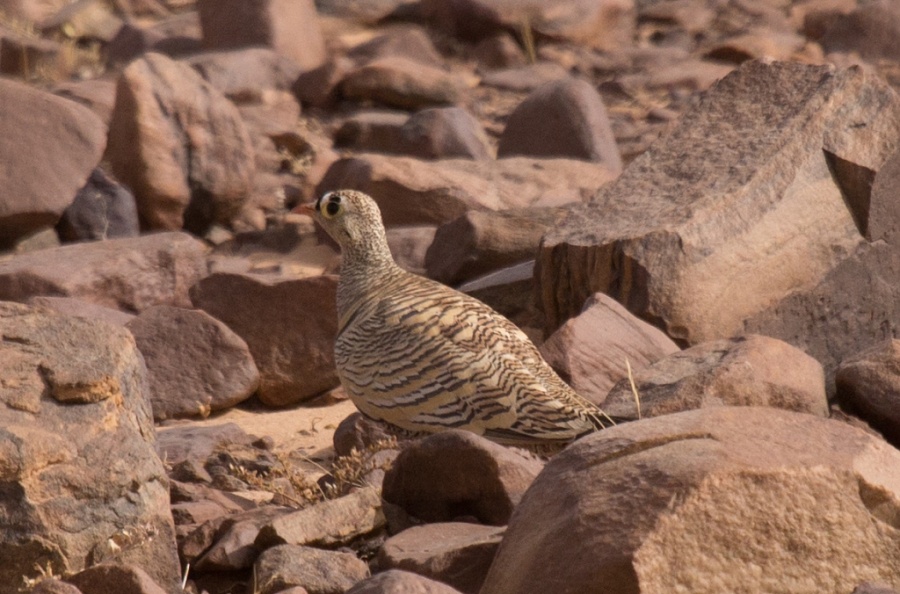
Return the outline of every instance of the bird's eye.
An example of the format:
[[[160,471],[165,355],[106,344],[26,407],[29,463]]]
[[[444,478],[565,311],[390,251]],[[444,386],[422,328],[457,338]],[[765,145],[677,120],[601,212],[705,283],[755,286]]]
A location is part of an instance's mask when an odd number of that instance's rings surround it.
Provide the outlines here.
[[[338,214],[341,210],[341,200],[339,196],[329,196],[327,202],[324,206],[324,209],[321,210],[322,215],[327,218],[331,218]]]

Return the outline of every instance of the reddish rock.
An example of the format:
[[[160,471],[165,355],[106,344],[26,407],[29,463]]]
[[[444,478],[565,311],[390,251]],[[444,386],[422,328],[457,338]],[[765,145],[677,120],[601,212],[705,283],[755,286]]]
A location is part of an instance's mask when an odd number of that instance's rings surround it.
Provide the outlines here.
[[[358,63],[363,63],[379,58],[391,56],[406,58],[419,62],[425,65],[439,68],[444,65],[444,60],[434,46],[428,34],[421,26],[402,26],[390,29],[385,33],[353,47],[348,51],[347,56]]]
[[[414,226],[393,227],[387,231],[387,237],[389,248],[397,264],[407,270],[419,274],[425,274],[425,267],[426,253],[434,239],[437,228],[432,225],[412,225]]]
[[[873,427],[881,432],[889,442],[900,448],[900,340],[888,339],[842,361],[837,369],[835,381],[838,399],[844,409],[858,415]]]
[[[106,47],[107,66],[111,68],[120,68],[133,60],[150,52],[163,54],[173,58],[191,55],[202,51],[202,46],[199,17],[196,11],[189,11],[181,14],[168,17],[149,25],[143,25],[134,21],[125,23]]]
[[[228,408],[250,397],[259,385],[259,373],[245,342],[224,324],[204,312],[166,306],[156,306],[146,310],[126,325],[134,337],[147,365],[149,389],[155,421],[160,421],[171,418],[207,416],[212,412]]]
[[[66,579],[84,592],[89,594],[95,592],[116,592],[122,594],[166,594],[166,590],[157,583],[142,569],[136,565],[102,564],[86,569]]]
[[[459,594],[459,591],[447,585],[411,572],[392,569],[377,574],[359,582],[350,589],[346,594]]]
[[[199,572],[228,571],[250,568],[263,550],[255,544],[261,529],[274,518],[290,512],[286,507],[264,506],[210,522],[215,528],[211,535],[211,544],[198,559],[194,560],[193,565]]]
[[[480,69],[485,70],[501,69],[524,66],[526,62],[525,53],[513,37],[507,33],[501,33],[481,40],[474,48],[474,55]]]
[[[478,594],[506,528],[464,523],[435,523],[409,528],[386,540],[378,554],[379,567],[406,570],[447,584],[466,594]]]
[[[81,590],[71,584],[59,580],[55,578],[40,579],[35,587],[28,591],[32,594],[82,594]]]
[[[307,400],[339,384],[334,363],[333,345],[337,327],[335,295],[337,280],[333,275],[301,279],[284,279],[242,274],[215,273],[201,281],[191,289],[191,297],[195,306],[223,322],[246,342],[260,373],[259,400],[270,406],[285,406]]]
[[[351,553],[330,551],[294,545],[280,545],[267,550],[261,554],[254,567],[254,573],[257,577],[257,590],[259,594],[274,594],[291,587],[301,587],[306,589],[309,594],[342,594],[348,590],[357,582],[369,576],[368,565]]]
[[[590,435],[553,458],[537,478],[514,513],[481,592],[485,594],[504,594],[557,591],[563,575],[568,594],[597,593],[597,583],[616,592],[690,592],[701,594],[728,591],[781,591],[788,584],[805,584],[809,591],[848,592],[865,579],[900,584],[900,537],[893,525],[900,499],[900,452],[879,439],[838,421],[763,407],[716,407],[625,424]],[[733,555],[738,542],[742,553],[738,559]]]
[[[542,467],[540,461],[465,431],[452,430],[431,435],[411,443],[400,454],[385,475],[383,486],[383,500],[402,508],[413,517],[429,522],[452,521],[462,517],[473,517],[486,524],[501,525],[506,523],[523,494]]]
[[[102,121],[108,127],[115,101],[116,89],[116,81],[108,78],[95,78],[87,80],[63,81],[53,88],[54,94],[79,103],[93,111]]]
[[[599,293],[589,298],[580,314],[569,320],[540,346],[541,353],[551,366],[582,396],[606,409],[605,401],[610,390],[621,379],[627,388],[627,370],[629,365],[635,374],[641,369],[669,355],[680,351],[679,347],[660,330],[635,317],[620,304],[605,294]]]
[[[819,40],[826,52],[856,52],[865,59],[874,62],[881,60],[900,60],[900,5],[890,0],[875,0],[861,5],[855,10],[846,15],[836,14]]]
[[[340,85],[342,95],[348,99],[370,101],[393,107],[412,110],[438,105],[454,104],[462,98],[463,84],[456,76],[436,67],[427,66],[408,57],[388,56],[373,60],[349,72],[343,79]]]
[[[447,284],[454,285],[498,269],[535,258],[542,235],[550,228],[561,220],[565,214],[564,209],[533,208],[529,209],[515,209],[493,212],[470,210],[460,217],[439,227],[426,254],[425,265],[428,276]]]
[[[383,423],[368,418],[356,411],[339,423],[335,430],[333,438],[333,445],[336,453],[340,456],[350,455],[354,449],[361,452],[370,446],[380,441],[390,439],[392,435]]]
[[[60,314],[82,318],[101,320],[119,326],[124,326],[133,319],[135,315],[75,298],[46,296],[37,296],[26,299],[25,304],[54,311]]]
[[[264,89],[290,90],[302,71],[301,67],[290,58],[278,53],[272,49],[259,47],[250,47],[233,50],[206,52],[189,57],[188,62],[206,81],[229,97],[237,97],[259,95]]]
[[[69,74],[67,64],[63,57],[63,46],[54,40],[11,33],[4,33],[0,38],[0,73],[6,76],[19,78],[28,81],[44,78],[66,78]]]
[[[124,237],[136,237],[140,232],[137,208],[134,196],[126,187],[118,183],[100,168],[96,168],[91,174],[86,183],[77,193],[73,202],[66,209],[57,225],[57,230],[62,241],[76,241],[101,240]]]
[[[499,210],[518,207],[555,206],[581,200],[616,177],[605,165],[568,159],[543,159],[511,158],[494,161],[473,161],[465,159],[448,159],[432,162],[409,158],[365,154],[339,160],[332,165],[316,190],[316,194],[343,188],[361,190],[378,200],[387,227],[398,225],[442,224],[458,218],[469,210]]]
[[[206,47],[214,49],[231,49],[252,46],[266,46],[293,60],[304,70],[315,68],[324,62],[326,53],[318,18],[313,0],[200,0],[197,4],[203,32],[203,42]]]
[[[589,160],[604,163],[613,171],[621,171],[622,164],[602,99],[590,84],[578,79],[564,79],[543,85],[530,94],[511,114],[499,142],[498,157],[514,156],[561,157]]]
[[[0,119],[0,161],[4,164],[0,179],[0,184],[4,189],[4,197],[0,204],[0,247],[5,247],[43,227],[54,225],[76,195],[100,160],[106,143],[105,127],[100,119],[88,109],[76,103],[12,80],[2,79],[0,83],[0,102],[3,106],[4,117]]]
[[[673,354],[635,371],[633,376],[639,397],[642,417],[651,417],[698,408],[722,406],[766,406],[828,417],[824,372],[820,363],[799,349],[777,339],[756,335],[703,343]],[[617,418],[634,420],[638,418],[634,396],[629,380],[623,379],[611,389],[604,403],[604,411]]]
[[[116,103],[111,122],[106,156],[116,177],[134,191],[143,224],[150,229],[188,229],[201,234],[213,223],[226,224],[238,213],[252,186],[255,169],[252,145],[237,108],[219,91],[205,81],[188,65],[176,62],[160,54],[150,54],[130,64],[123,72],[118,84]]]
[[[521,2],[510,2],[506,0],[460,0],[453,2],[438,0],[424,0],[420,3],[423,15],[434,25],[448,32],[464,38],[480,38],[505,29],[519,30],[524,19],[537,34],[591,46],[597,49],[608,50],[632,43],[635,17],[635,3],[631,0],[558,0],[551,2],[532,0]]]
[[[354,69],[355,65],[353,61],[342,56],[337,56],[327,61],[319,67],[303,72],[297,79],[292,88],[295,95],[302,103],[318,107],[328,107],[338,99],[340,94],[340,84],[344,77]]]
[[[161,233],[137,237],[71,245],[19,255],[0,263],[0,300],[24,301],[31,297],[40,295],[73,297],[96,304],[129,312],[139,312],[155,305],[172,305],[180,307],[190,307],[188,289],[207,273],[206,248],[201,242],[184,233]]]
[[[13,303],[0,303],[0,377],[4,377],[0,398],[0,479],[4,486],[5,529],[0,539],[4,562],[0,565],[0,593],[16,593],[24,578],[32,578],[49,563],[55,574],[75,573],[97,563],[138,563],[159,584],[173,590],[180,574],[165,469],[154,449],[154,431],[142,360],[128,331],[106,323],[54,314]]]
[[[486,74],[481,81],[482,85],[496,88],[502,90],[521,92],[531,92],[545,84],[570,78],[568,71],[555,62],[539,62],[523,66],[511,67],[492,71]]]

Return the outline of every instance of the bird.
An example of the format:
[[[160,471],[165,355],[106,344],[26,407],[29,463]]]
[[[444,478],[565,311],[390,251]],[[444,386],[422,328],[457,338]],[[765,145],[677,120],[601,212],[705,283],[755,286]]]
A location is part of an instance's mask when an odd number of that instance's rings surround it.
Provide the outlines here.
[[[334,346],[335,363],[339,379],[350,399],[365,416],[385,423],[407,435],[424,435],[451,429],[467,430],[500,444],[524,447],[567,444],[582,436],[606,427],[610,420],[599,407],[580,396],[554,372],[525,333],[513,323],[481,301],[434,280],[404,270],[392,259],[379,207],[371,196],[356,190],[338,190],[323,194],[316,202],[298,206],[293,211],[309,215],[340,245],[341,265],[337,291],[338,328]]]

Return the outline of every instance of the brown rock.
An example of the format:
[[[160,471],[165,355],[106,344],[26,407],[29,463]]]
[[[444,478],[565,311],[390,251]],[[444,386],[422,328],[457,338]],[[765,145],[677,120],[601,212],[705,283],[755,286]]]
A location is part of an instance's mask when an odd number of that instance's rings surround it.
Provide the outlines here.
[[[71,584],[59,580],[55,578],[47,578],[43,579],[40,579],[35,587],[28,591],[32,594],[82,594],[81,590]]]
[[[454,104],[461,99],[463,84],[457,77],[439,68],[427,66],[421,63],[405,57],[389,56],[371,61],[349,72],[343,79],[340,86],[342,95],[349,99],[371,101],[393,107],[412,110],[438,105]]]
[[[602,100],[596,90],[588,83],[582,80],[570,78],[548,83],[536,89],[511,114],[499,142],[498,157],[519,156],[575,158],[604,163],[614,172],[621,171],[622,163]]]
[[[46,296],[37,296],[29,298],[24,302],[28,305],[49,310],[65,315],[89,319],[94,319],[120,326],[124,326],[136,316],[119,310],[73,298]]]
[[[53,314],[12,303],[0,303],[0,377],[4,377],[0,395],[0,483],[4,484],[5,529],[2,538],[3,562],[0,566],[0,593],[17,593],[23,577],[34,578],[39,567],[47,570],[48,563],[55,575],[74,573],[99,562],[138,563],[160,584],[173,588],[180,574],[176,551],[165,469],[153,449],[154,431],[141,358],[129,333],[122,328],[100,322]]]
[[[290,58],[268,48],[260,47],[249,47],[234,50],[207,52],[190,57],[188,62],[206,81],[229,97],[253,96],[265,89],[272,89],[289,91],[301,72],[301,67]]]
[[[161,458],[174,467],[188,460],[192,460],[201,467],[213,453],[225,449],[230,444],[249,445],[256,439],[247,433],[236,423],[224,423],[219,425],[210,426],[178,425],[160,427],[157,433],[157,447]]]
[[[371,61],[380,58],[392,56],[406,58],[425,65],[439,68],[444,65],[444,60],[434,46],[427,32],[420,26],[407,26],[393,27],[385,33],[352,47],[347,53],[348,57],[359,63]]]
[[[237,109],[223,94],[201,78],[189,65],[176,62],[160,54],[149,54],[126,67],[118,83],[116,103],[111,122],[106,156],[116,177],[131,188],[135,195],[143,224],[152,229],[189,229],[201,235],[212,223],[226,224],[238,213],[252,186],[255,167],[251,142]]]
[[[386,502],[399,506],[414,517],[427,522],[452,521],[462,517],[473,517],[486,524],[504,525],[525,491],[542,466],[540,461],[461,430],[452,430],[425,437],[412,443],[402,451],[384,477],[383,497]]]
[[[515,158],[475,162],[464,159],[450,159],[432,162],[403,157],[391,157],[372,154],[366,154],[339,160],[333,164],[316,190],[317,195],[343,188],[360,190],[374,197],[379,203],[387,227],[399,225],[441,224],[454,220],[470,210],[499,210],[518,207],[554,206],[580,200],[614,178],[616,174],[603,165],[567,159],[539,159]]]
[[[240,0],[200,0],[197,5],[203,32],[203,44],[210,49],[229,49],[253,46],[266,46],[293,60],[305,71],[320,66],[325,60],[326,52],[314,2],[310,0],[255,0],[251,2]]]
[[[406,571],[392,569],[377,574],[365,580],[358,582],[346,594],[459,594],[459,591],[440,582]]]
[[[609,50],[631,43],[634,30],[635,9],[633,0],[557,0],[553,2],[534,0],[512,2],[508,0],[461,0],[453,2],[444,2],[440,0],[424,0],[420,3],[423,15],[435,26],[463,38],[481,38],[502,29],[518,29],[524,20],[537,34],[591,46],[596,49]]]
[[[897,594],[897,590],[889,586],[873,582],[865,582],[854,588],[851,594]]]
[[[212,412],[228,408],[250,397],[259,385],[259,374],[246,343],[223,323],[204,312],[166,306],[156,306],[146,310],[126,325],[133,335],[147,365],[150,395],[155,420],[197,416],[206,417]]]
[[[551,331],[579,309],[587,297],[600,289],[623,302],[638,316],[656,320],[673,337],[692,344],[749,330],[744,321],[765,310],[783,319],[784,305],[773,305],[795,293],[809,291],[865,241],[855,221],[865,196],[856,190],[854,172],[877,171],[893,147],[885,130],[900,130],[900,102],[893,91],[856,69],[834,72],[827,67],[749,62],[718,84],[661,143],[633,162],[616,182],[601,190],[589,206],[575,207],[567,220],[545,236],[538,266],[543,305]],[[854,129],[848,122],[860,118],[880,124]],[[773,135],[768,123],[780,120],[779,133]],[[783,337],[784,333],[753,331]],[[697,144],[699,136],[713,141]]]
[[[350,553],[328,551],[307,547],[287,544],[270,548],[261,554],[254,567],[259,594],[274,594],[287,588],[299,586],[305,588],[309,594],[342,594],[351,588],[355,583],[368,577],[369,571],[365,563]]]
[[[434,240],[437,227],[432,225],[412,225],[414,226],[393,227],[387,231],[387,239],[390,250],[397,264],[405,269],[418,274],[425,274],[427,250]]]
[[[568,594],[596,592],[598,583],[615,592],[667,592],[780,591],[788,584],[804,584],[809,591],[848,592],[864,579],[900,583],[900,537],[895,527],[900,507],[900,453],[878,439],[842,423],[807,415],[760,407],[717,407],[621,425],[581,439],[549,462],[517,508],[481,592],[491,594],[555,591],[563,575]],[[741,556],[734,557],[736,543],[740,543]]]
[[[107,127],[110,121],[115,101],[116,89],[116,81],[106,78],[95,78],[86,80],[62,81],[52,89],[54,94],[72,100],[85,106],[95,113]]]
[[[350,115],[344,120],[334,135],[335,146],[341,148],[348,148],[358,151],[393,153],[403,153],[396,148],[403,142],[401,130],[409,118],[409,113],[390,110],[362,110]]]
[[[302,103],[318,107],[328,107],[338,99],[340,94],[340,84],[344,77],[354,69],[355,65],[353,61],[343,56],[337,56],[327,61],[319,67],[303,72],[297,79],[292,88],[295,95]]]
[[[134,196],[127,188],[114,180],[100,168],[96,168],[89,177],[86,184],[76,194],[73,203],[67,207],[57,225],[59,236],[64,241],[103,240],[124,237],[136,237],[140,232],[137,208]]]
[[[756,335],[703,343],[673,354],[634,372],[634,380],[640,398],[641,417],[652,417],[698,408],[722,406],[766,406],[828,417],[823,368],[820,363],[802,351],[778,339]],[[616,418],[634,420],[638,418],[635,400],[629,381],[625,378],[613,387],[604,403],[604,411]]]
[[[223,322],[246,342],[260,373],[259,400],[270,406],[285,406],[306,400],[338,385],[334,362],[333,345],[337,327],[335,295],[337,280],[333,275],[301,279],[274,279],[257,275],[222,273],[210,274],[191,289],[191,297],[195,306]]]
[[[333,438],[333,445],[336,453],[340,456],[350,455],[354,449],[361,452],[377,442],[389,439],[392,435],[386,426],[382,423],[366,417],[355,411],[341,422],[335,430]]]
[[[277,517],[261,528],[256,544],[261,549],[283,544],[314,546],[322,548],[334,548],[347,545],[355,539],[373,532],[385,526],[385,519],[381,509],[381,496],[374,488],[363,488],[339,498],[324,501],[303,509]]]
[[[478,594],[506,528],[479,525],[470,523],[434,523],[407,529],[388,539],[379,551],[378,559],[380,567],[405,570],[445,583],[466,594]]]
[[[555,62],[538,62],[523,66],[505,68],[487,73],[481,81],[482,85],[492,87],[503,90],[521,92],[531,92],[548,83],[571,78],[568,71]]]
[[[126,21],[106,47],[107,66],[111,69],[120,68],[133,60],[151,52],[163,54],[173,58],[190,55],[203,51],[199,18],[196,11],[189,11],[181,14],[164,18],[152,24],[143,25],[135,21]]]
[[[90,110],[76,103],[12,80],[2,79],[0,83],[0,102],[3,106],[4,117],[0,121],[0,161],[4,164],[0,182],[4,190],[4,197],[0,204],[0,247],[5,247],[43,227],[54,225],[100,161],[105,145],[105,126]]]
[[[581,313],[568,321],[540,346],[541,353],[551,366],[582,396],[606,409],[605,401],[610,390],[620,380],[627,378],[628,366],[635,372],[669,355],[680,351],[679,347],[661,331],[632,315],[620,304],[605,294],[598,293],[588,299]],[[630,395],[630,385],[626,379],[621,382],[627,387]]]
[[[767,29],[754,29],[742,34],[736,35],[713,43],[706,50],[704,56],[709,59],[738,64],[751,59],[789,60],[802,50],[806,40],[801,36],[793,32],[772,31]]]
[[[890,339],[879,343],[861,352],[842,361],[837,370],[835,379],[838,399],[844,409],[857,415],[883,434],[888,441],[900,448],[900,340]]]
[[[846,15],[836,14],[819,40],[826,52],[856,52],[865,59],[875,62],[879,60],[900,60],[900,6],[889,0],[878,0],[861,5],[855,10]]]
[[[266,506],[240,513],[218,520],[209,522],[215,527],[212,537],[212,545],[192,564],[199,572],[228,571],[248,568],[254,565],[263,549],[257,546],[256,542],[261,529],[276,517],[289,513],[289,509],[282,507]]]
[[[167,594],[165,590],[157,583],[142,569],[135,565],[107,564],[101,564],[86,569],[66,579],[85,593],[102,592],[116,592],[120,594]]]
[[[185,233],[162,233],[138,237],[72,245],[25,254],[0,262],[0,300],[22,301],[37,295],[66,296],[125,311],[138,312],[155,305],[189,306],[188,288],[206,274],[205,245]]]
[[[565,211],[558,208],[533,208],[491,212],[471,210],[460,217],[439,227],[426,254],[425,265],[428,276],[447,284],[456,284],[504,267],[535,258],[542,235],[565,216]]]
[[[524,66],[526,62],[525,53],[513,37],[507,33],[500,33],[479,41],[473,50],[480,69],[485,70],[503,69]]]

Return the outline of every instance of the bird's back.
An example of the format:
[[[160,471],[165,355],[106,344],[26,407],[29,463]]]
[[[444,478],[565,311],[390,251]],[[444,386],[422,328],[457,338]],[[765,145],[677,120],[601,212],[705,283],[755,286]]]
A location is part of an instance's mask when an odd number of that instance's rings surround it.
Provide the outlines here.
[[[366,277],[365,282],[342,276],[339,292],[340,326],[335,348],[338,371],[347,392],[364,414],[414,432],[433,432],[449,428],[464,428],[503,443],[565,442],[602,426],[601,411],[575,394],[543,360],[535,346],[517,326],[481,302],[441,284],[397,268],[380,278]]]

